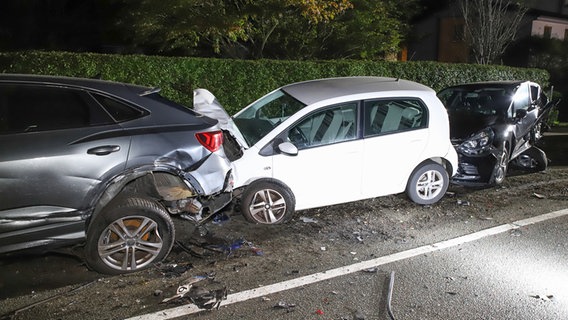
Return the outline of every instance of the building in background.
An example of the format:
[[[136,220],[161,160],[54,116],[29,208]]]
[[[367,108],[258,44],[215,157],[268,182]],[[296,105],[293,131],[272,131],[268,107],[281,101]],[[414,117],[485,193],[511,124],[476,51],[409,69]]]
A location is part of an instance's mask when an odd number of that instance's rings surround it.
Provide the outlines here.
[[[469,48],[465,39],[464,21],[459,5],[459,0],[449,1],[449,5],[426,15],[414,23],[413,37],[409,40],[407,52],[408,60],[424,60],[459,63],[469,63]],[[568,41],[568,0],[549,0],[545,1],[529,1],[529,9],[523,21],[517,34],[517,39],[535,36],[558,39]]]

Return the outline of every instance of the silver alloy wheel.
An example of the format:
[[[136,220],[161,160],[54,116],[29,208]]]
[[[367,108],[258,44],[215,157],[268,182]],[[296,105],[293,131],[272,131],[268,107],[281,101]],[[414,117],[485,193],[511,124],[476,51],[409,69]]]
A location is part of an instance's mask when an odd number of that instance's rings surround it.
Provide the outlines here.
[[[421,199],[426,200],[430,200],[435,198],[444,190],[445,184],[444,177],[439,171],[435,170],[427,170],[419,177],[415,187],[416,187],[416,193]]]
[[[286,202],[283,196],[278,192],[272,189],[261,189],[255,193],[249,206],[249,210],[254,220],[259,223],[268,224],[275,223],[282,219],[286,212]]]
[[[495,181],[495,184],[502,184],[505,179],[509,160],[508,157],[508,153],[506,148],[505,148],[501,157],[499,161],[498,166],[496,169],[494,181]]]
[[[127,216],[114,221],[102,232],[98,242],[98,253],[102,261],[108,266],[113,269],[120,270],[136,270],[144,267],[151,263],[159,254],[163,246],[163,241],[158,231],[158,226],[157,222],[147,217],[141,216]]]

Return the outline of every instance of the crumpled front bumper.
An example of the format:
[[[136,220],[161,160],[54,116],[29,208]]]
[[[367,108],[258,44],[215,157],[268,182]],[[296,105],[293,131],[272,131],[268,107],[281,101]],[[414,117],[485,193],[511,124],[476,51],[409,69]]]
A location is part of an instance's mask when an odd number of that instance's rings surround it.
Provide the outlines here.
[[[458,167],[457,174],[452,177],[452,183],[460,185],[477,186],[481,186],[489,184],[495,168],[503,152],[494,147],[491,147],[488,152],[477,156],[466,155],[456,150],[458,153]]]

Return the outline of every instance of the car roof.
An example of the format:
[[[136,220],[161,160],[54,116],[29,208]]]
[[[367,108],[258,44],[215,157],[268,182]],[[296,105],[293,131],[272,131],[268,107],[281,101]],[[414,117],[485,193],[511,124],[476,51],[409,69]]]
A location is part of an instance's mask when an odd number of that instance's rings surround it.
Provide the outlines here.
[[[282,90],[301,102],[308,105],[324,100],[346,96],[365,93],[395,91],[425,91],[434,92],[430,87],[414,82],[395,78],[381,77],[341,77],[337,78],[330,78],[313,80],[295,83],[281,87]]]
[[[57,76],[23,74],[0,74],[0,83],[4,82],[17,83],[30,83],[48,85],[60,85],[79,88],[103,91],[112,94],[119,95],[123,95],[127,92],[131,94],[142,95],[149,93],[155,92],[160,90],[138,85],[96,79],[80,78]]]

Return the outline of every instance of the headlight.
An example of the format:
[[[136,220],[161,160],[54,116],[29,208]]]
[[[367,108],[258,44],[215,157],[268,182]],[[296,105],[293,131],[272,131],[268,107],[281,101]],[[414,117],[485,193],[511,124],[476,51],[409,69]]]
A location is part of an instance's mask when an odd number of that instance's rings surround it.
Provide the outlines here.
[[[493,142],[494,136],[494,132],[489,128],[487,128],[470,137],[460,145],[458,146],[458,150],[465,154],[470,155],[478,155],[484,153],[488,151]]]

